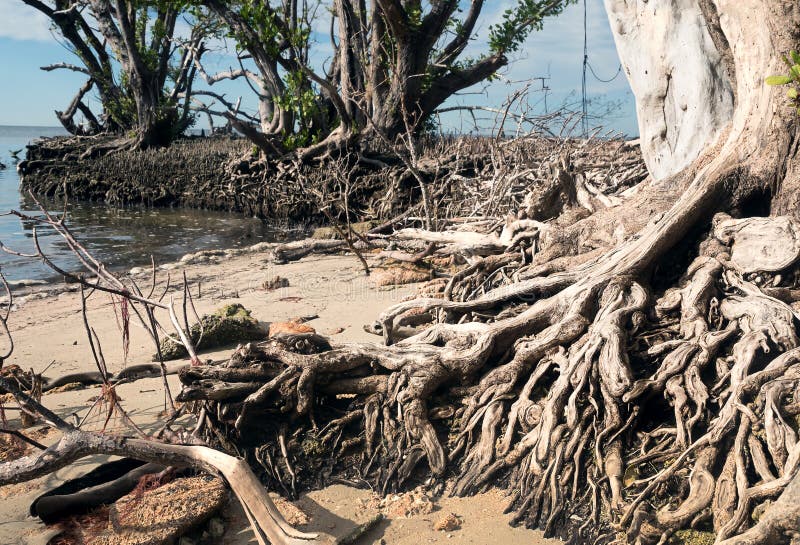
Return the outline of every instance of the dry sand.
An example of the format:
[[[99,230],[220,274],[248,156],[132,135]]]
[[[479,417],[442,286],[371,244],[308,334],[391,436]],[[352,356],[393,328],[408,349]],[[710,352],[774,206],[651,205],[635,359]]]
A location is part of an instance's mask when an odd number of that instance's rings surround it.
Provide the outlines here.
[[[415,292],[414,286],[376,288],[362,273],[356,258],[345,256],[313,257],[285,265],[269,265],[264,254],[255,253],[221,258],[221,262],[189,265],[168,271],[175,281],[185,270],[194,294],[198,313],[209,313],[225,304],[239,303],[251,310],[254,317],[265,323],[317,315],[308,325],[338,341],[375,341],[379,339],[362,330],[383,308]],[[419,543],[483,544],[489,543],[541,545],[559,542],[543,539],[539,532],[508,526],[509,515],[502,514],[506,501],[500,492],[495,491],[471,498],[435,498],[429,512],[407,516],[394,511],[356,543],[414,544]],[[52,295],[52,286],[44,286],[31,295],[18,299],[18,307],[12,312],[10,324],[16,350],[6,363],[41,372],[47,367],[46,377],[95,369],[80,312],[80,296],[75,290]],[[368,491],[335,485],[305,495],[296,504],[310,519],[302,528],[339,537],[382,511],[376,498]],[[47,477],[29,483],[0,487],[0,544],[27,543],[30,536],[41,533],[42,523],[27,515],[29,505],[36,496],[66,479],[81,475],[108,458],[96,456],[82,460]],[[154,430],[166,405],[160,379],[145,379],[118,387],[122,402],[139,425]],[[110,371],[117,372],[123,367],[124,358],[120,330],[109,296],[96,293],[89,301],[87,317],[100,339]],[[96,407],[85,418],[100,388],[93,388],[50,394],[43,397],[46,405],[65,417],[86,419],[86,427],[100,429],[106,420]],[[222,543],[235,545],[255,542],[243,514],[234,501],[223,515],[228,529]],[[132,326],[127,365],[148,362],[155,348],[143,328]],[[434,530],[436,523],[451,512],[458,517],[460,528],[449,531]],[[261,285],[278,275],[289,280],[289,286],[269,292]],[[201,352],[202,359],[223,360],[234,347]],[[58,439],[57,431],[38,435],[45,445]],[[18,425],[18,412],[9,412],[12,426]],[[169,377],[174,394],[179,388],[176,376]],[[107,429],[122,429],[116,420],[110,421]],[[179,300],[180,290],[168,293]],[[158,275],[165,280],[167,272]],[[137,277],[146,282],[146,275]]]

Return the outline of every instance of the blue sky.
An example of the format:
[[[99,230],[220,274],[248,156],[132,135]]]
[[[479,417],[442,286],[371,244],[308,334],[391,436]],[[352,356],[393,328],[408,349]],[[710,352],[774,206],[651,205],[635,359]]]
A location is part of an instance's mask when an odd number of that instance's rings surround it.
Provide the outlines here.
[[[0,125],[57,125],[53,110],[64,109],[84,80],[84,76],[66,71],[43,72],[38,67],[56,62],[72,60],[71,55],[51,34],[45,18],[19,0],[0,0]],[[532,77],[548,77],[547,105],[549,110],[565,102],[574,102],[580,99],[583,47],[583,3],[579,2],[567,8],[561,16],[546,20],[543,31],[531,35],[498,80],[488,85],[479,85],[471,89],[472,93],[452,98],[447,105],[471,105],[501,106],[505,98],[521,87]],[[602,0],[586,0],[589,60],[600,78],[609,79],[618,72],[619,63]],[[605,127],[630,135],[638,134],[633,97],[624,74],[620,73],[612,82],[604,83],[589,75],[587,93],[590,99],[599,103],[614,102],[620,105],[613,115],[603,122]],[[481,27],[467,52],[477,53],[484,49],[489,25],[499,20],[504,10],[515,4],[517,0],[486,0]],[[245,106],[255,107],[250,91],[244,83],[229,83],[213,89],[233,99],[242,94]],[[469,117],[450,114],[442,120],[448,129],[469,130],[473,124]],[[205,67],[210,72],[226,68],[232,63],[229,56],[219,55]],[[542,113],[544,109],[544,92],[529,93],[529,101],[533,112]],[[328,43],[322,41],[315,47],[314,58],[321,62],[329,57],[331,49]],[[541,81],[531,85],[531,89],[541,88]]]

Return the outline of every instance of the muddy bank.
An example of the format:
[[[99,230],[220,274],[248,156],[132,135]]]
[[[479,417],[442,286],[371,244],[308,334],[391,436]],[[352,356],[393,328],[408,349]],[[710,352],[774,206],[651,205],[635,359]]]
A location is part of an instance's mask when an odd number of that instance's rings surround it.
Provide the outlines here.
[[[101,138],[55,137],[42,139],[27,146],[27,159],[18,165],[22,188],[41,195],[91,201],[98,201],[117,206],[136,204],[151,206],[181,206],[247,212],[256,204],[226,184],[226,169],[231,160],[248,152],[249,146],[245,140],[225,138],[183,140],[164,150],[130,151],[94,158],[83,157],[89,147],[98,143]]]
[[[246,139],[227,137],[189,138],[178,141],[168,148],[142,151],[122,151],[99,157],[92,157],[91,150],[103,137],[53,137],[28,144],[27,157],[19,166],[22,188],[43,196],[102,202],[113,206],[142,205],[158,207],[175,206],[237,212],[253,217],[306,222],[325,221],[319,207],[333,200],[341,200],[344,185],[348,183],[348,203],[351,219],[364,217],[381,218],[387,217],[417,200],[417,183],[398,158],[387,156],[374,163],[363,163],[354,156],[313,165],[295,165],[290,163],[268,164],[253,156],[253,147]],[[335,206],[334,213],[340,215],[345,206]]]
[[[254,217],[309,223],[325,223],[329,220],[320,210],[327,206],[331,215],[352,220],[388,220],[417,206],[416,215],[422,216],[420,181],[428,188],[430,213],[435,218],[505,213],[528,209],[527,200],[546,203],[546,210],[530,209],[527,216],[541,220],[557,217],[561,201],[590,200],[589,192],[619,192],[640,182],[647,174],[637,145],[620,140],[530,137],[507,139],[465,137],[427,137],[418,143],[414,173],[401,158],[408,150],[354,150],[344,156],[327,158],[307,164],[290,161],[270,162],[260,159],[247,139],[224,137],[183,139],[164,149],[140,151],[122,151],[98,157],[90,151],[110,137],[59,137],[43,139],[28,146],[27,160],[19,164],[22,189],[50,197],[102,202],[112,205],[178,206],[239,212]],[[563,188],[573,179],[580,179],[580,195],[566,195]]]

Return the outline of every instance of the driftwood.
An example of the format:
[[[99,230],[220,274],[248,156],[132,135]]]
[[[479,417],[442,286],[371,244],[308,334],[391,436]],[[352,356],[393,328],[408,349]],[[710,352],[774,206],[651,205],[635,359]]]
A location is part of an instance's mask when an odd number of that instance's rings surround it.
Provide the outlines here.
[[[159,364],[135,366],[122,373],[120,380],[112,383],[97,333],[91,326],[87,314],[87,299],[97,293],[107,294],[121,307],[120,317],[123,343],[127,350],[129,321],[134,316],[148,333],[158,350],[158,333],[165,330],[156,320],[155,308],[167,313],[174,332],[174,339],[185,347],[192,365],[200,365],[190,334],[189,308],[198,320],[186,278],[182,286],[183,303],[182,324],[175,309],[173,295],[165,303],[166,291],[160,298],[152,298],[156,288],[156,270],[153,266],[151,287],[143,290],[133,278],[119,279],[97,260],[76,240],[62,218],[57,218],[40,205],[41,216],[30,216],[14,211],[10,212],[36,225],[53,229],[76,255],[89,275],[76,275],[62,270],[43,253],[36,231],[33,238],[36,254],[28,254],[0,245],[2,251],[21,256],[38,257],[54,271],[79,285],[83,323],[102,386],[102,393],[95,402],[106,405],[108,421],[115,413],[134,435],[128,436],[81,430],[81,421],[74,426],[41,404],[41,379],[34,374],[28,386],[13,373],[0,373],[0,389],[12,395],[24,417],[42,421],[58,429],[62,435],[56,443],[39,452],[0,464],[0,486],[29,481],[53,472],[87,456],[98,454],[120,456],[172,468],[192,468],[222,476],[242,504],[260,544],[298,544],[316,540],[316,534],[305,534],[292,528],[275,507],[263,487],[245,461],[212,449],[185,431],[174,431],[169,426],[182,412],[174,406],[167,379],[168,370],[159,353]],[[135,424],[121,405],[115,388],[120,382],[153,375],[153,369],[158,369],[172,412],[164,426],[155,436],[149,436]],[[0,281],[5,289],[5,311],[0,312],[0,326],[8,339],[0,360],[0,370],[4,359],[14,351],[8,321],[14,297],[1,272]],[[102,489],[83,492],[93,501],[115,489],[116,483]],[[9,432],[38,448],[44,447],[16,429]],[[56,504],[49,507],[60,510],[59,500],[53,500]],[[64,501],[71,504],[75,497]],[[197,431],[203,422],[200,418]]]
[[[43,391],[47,392],[56,388],[70,384],[94,385],[103,384],[105,379],[111,383],[130,382],[146,378],[162,377],[162,367],[158,364],[138,364],[124,368],[117,374],[109,373],[103,374],[99,372],[84,372],[61,375],[55,378],[41,377],[43,384]],[[188,363],[178,363],[165,366],[165,375],[171,375],[176,374],[189,365]]]
[[[25,410],[37,415],[63,432],[62,438],[53,445],[40,453],[27,456],[0,465],[0,485],[19,483],[60,469],[83,457],[95,454],[102,454],[129,457],[150,463],[167,465],[178,468],[191,467],[223,476],[243,506],[261,545],[274,544],[300,544],[315,540],[317,535],[298,532],[288,524],[272,502],[261,484],[244,461],[205,446],[197,445],[173,445],[154,441],[79,430],[66,422],[36,401],[20,391],[9,381],[0,377],[0,386],[12,393]]]

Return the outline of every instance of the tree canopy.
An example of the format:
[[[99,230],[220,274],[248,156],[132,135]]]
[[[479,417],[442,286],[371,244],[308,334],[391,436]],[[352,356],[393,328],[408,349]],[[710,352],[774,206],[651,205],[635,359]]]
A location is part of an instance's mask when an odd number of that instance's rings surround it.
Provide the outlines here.
[[[421,131],[438,107],[457,92],[491,78],[509,62],[507,55],[518,50],[531,31],[541,29],[545,18],[560,14],[571,0],[521,0],[504,12],[500,22],[490,26],[487,43],[478,44],[479,54],[471,56],[467,50],[484,18],[484,0],[473,0],[467,5],[454,0],[425,3],[418,1],[376,0],[368,6],[364,0],[335,0],[328,2],[289,1],[274,3],[246,0],[231,2],[211,0],[203,3],[226,24],[244,56],[252,58],[263,82],[258,92],[262,104],[259,133],[255,140],[264,151],[310,145],[312,150],[323,150],[354,137],[368,135],[392,141],[400,134]],[[314,70],[309,61],[309,52],[314,29],[324,17],[328,19],[332,56],[326,68]]]
[[[494,77],[533,30],[541,30],[545,17],[559,15],[572,0],[519,0],[503,13],[499,22],[488,27],[488,39],[471,47],[485,18],[485,0],[422,2],[418,0],[375,0],[367,6],[366,0],[191,0],[176,2],[153,0],[21,0],[49,17],[54,29],[79,59],[81,64],[58,63],[44,69],[66,68],[87,74],[88,79],[59,119],[71,133],[136,131],[138,146],[164,145],[192,124],[192,109],[223,116],[268,154],[282,154],[302,147],[308,155],[366,136],[393,141],[399,134],[422,131],[438,107],[457,92]],[[245,112],[240,102],[209,90],[197,91],[192,84],[199,73],[209,86],[225,79],[246,78],[260,105],[257,116]],[[229,39],[236,46],[239,67],[219,74],[207,74],[201,61],[206,50],[202,41],[212,36]],[[332,53],[328,59],[312,58],[312,45],[321,39],[323,25],[327,26]],[[90,110],[83,98],[95,88],[103,110],[98,114]],[[189,37],[179,37],[175,27],[182,19],[191,30]],[[73,121],[79,112],[84,116],[83,126]],[[225,110],[213,109],[220,102]]]
[[[65,110],[56,114],[66,129],[75,134],[106,132],[133,133],[132,142],[137,146],[166,145],[192,123],[189,101],[195,70],[191,61],[202,53],[201,41],[209,29],[199,17],[192,17],[193,26],[186,38],[179,38],[175,31],[180,17],[191,17],[190,9],[197,10],[187,2],[136,0],[21,0],[26,4],[47,16],[55,33],[78,59],[80,64],[58,63],[42,68],[46,70],[65,69],[87,74],[88,78]],[[102,112],[95,113],[86,105],[85,96],[94,88],[102,106]],[[74,118],[79,111],[83,116],[85,125],[77,125]]]

